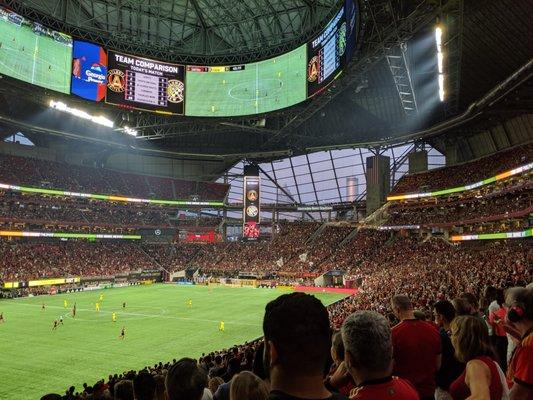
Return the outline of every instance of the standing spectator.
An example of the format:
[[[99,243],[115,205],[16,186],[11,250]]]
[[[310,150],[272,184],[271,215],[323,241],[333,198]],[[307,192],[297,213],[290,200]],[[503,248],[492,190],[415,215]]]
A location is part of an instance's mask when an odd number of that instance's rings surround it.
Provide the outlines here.
[[[133,382],[130,380],[124,379],[115,384],[114,389],[114,399],[117,400],[134,400],[133,391]]]
[[[182,358],[173,365],[168,372],[165,383],[168,399],[169,400],[199,400],[203,398],[204,390],[207,386],[207,378],[205,373],[195,360],[188,358]]]
[[[456,358],[460,361],[466,364],[465,370],[450,386],[450,392],[454,400],[476,399],[501,400],[507,388],[506,383],[502,381],[498,365],[494,360],[494,353],[491,346],[487,328],[485,323],[475,316],[458,316],[453,321],[451,325],[452,335],[452,343],[454,347]]]
[[[394,354],[394,365],[393,374],[410,381],[417,390],[422,400],[433,399],[436,386],[435,376],[441,365],[441,341],[439,333],[435,326],[425,321],[420,321],[415,318],[411,302],[407,295],[397,295],[392,298],[391,304],[394,314],[401,322],[392,328],[392,339]]]
[[[234,375],[231,381],[230,392],[230,400],[267,400],[269,395],[268,389],[265,383],[261,379],[251,372],[247,371],[242,372]]]
[[[345,399],[344,396],[333,394],[324,387],[324,371],[328,358],[331,343],[328,313],[323,304],[316,297],[303,293],[284,294],[266,305],[263,327],[265,344],[264,357],[265,366],[269,372],[271,387],[270,400],[324,399],[335,400]]]
[[[437,388],[435,394],[436,400],[447,400],[452,398],[449,392],[449,386],[456,378],[460,376],[463,371],[465,366],[455,358],[454,349],[450,339],[451,333],[451,324],[455,316],[455,310],[451,302],[442,299],[434,304],[435,323],[439,326],[439,332],[441,337],[442,349],[442,359],[441,366],[437,373],[436,378]]]
[[[519,336],[519,342],[511,359],[507,375],[508,381],[512,384],[511,393],[511,400],[533,399],[533,288],[531,285],[526,288],[515,288],[509,291],[506,301],[510,306],[507,316],[509,324]]]
[[[358,311],[348,317],[342,327],[342,335],[345,346],[345,362],[357,386],[351,393],[351,400],[395,399],[400,400],[418,400],[419,396],[416,390],[408,381],[401,378],[391,376],[392,368],[392,346],[391,331],[385,317],[373,311]]]
[[[489,323],[492,329],[493,335],[492,342],[496,352],[499,364],[504,372],[507,370],[507,349],[508,343],[505,329],[504,328],[507,311],[504,305],[505,301],[503,289],[497,289],[496,300],[498,307],[496,310],[490,312],[489,317]]]

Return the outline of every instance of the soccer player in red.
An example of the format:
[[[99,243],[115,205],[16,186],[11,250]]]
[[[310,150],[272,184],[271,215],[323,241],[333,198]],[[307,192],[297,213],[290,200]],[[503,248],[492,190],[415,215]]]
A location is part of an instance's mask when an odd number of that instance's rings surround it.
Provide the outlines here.
[[[372,311],[358,311],[349,316],[343,324],[341,332],[345,350],[345,363],[356,385],[349,395],[351,400],[379,400],[383,399],[398,400],[418,400],[419,396],[415,388],[406,380],[392,375],[392,343],[391,332],[387,319],[380,314]]]
[[[394,361],[393,374],[410,381],[417,390],[422,400],[433,399],[436,386],[435,376],[441,365],[441,338],[436,326],[427,322],[416,320],[410,299],[404,295],[395,295],[390,302],[394,313],[401,322],[392,328],[392,340],[394,355]]]
[[[507,375],[508,380],[511,387],[510,398],[512,400],[533,399],[533,288],[531,285],[527,288],[514,288],[509,290],[506,299],[506,304],[510,305],[507,315],[507,322],[510,327],[509,331],[513,331],[518,333],[520,341],[515,350],[512,357],[508,368]]]

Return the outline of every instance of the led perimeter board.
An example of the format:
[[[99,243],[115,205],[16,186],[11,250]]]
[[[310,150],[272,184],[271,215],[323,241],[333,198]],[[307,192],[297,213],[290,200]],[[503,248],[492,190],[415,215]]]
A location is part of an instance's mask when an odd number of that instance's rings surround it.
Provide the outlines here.
[[[313,96],[319,92],[329,84],[338,74],[345,63],[345,55],[347,43],[347,26],[345,18],[345,10],[343,6],[318,37],[308,44],[307,53],[308,60],[307,67],[307,92],[309,97]]]
[[[183,66],[120,53],[109,51],[108,56],[106,103],[117,105],[122,107],[147,111],[153,111],[165,114],[183,114],[185,97],[184,70]]]
[[[81,41],[75,40],[73,50],[72,72],[71,85],[71,93],[76,95],[85,99],[99,102],[104,100],[106,95],[107,61],[107,53],[101,46],[94,44]]]
[[[68,35],[51,30],[37,23],[32,22],[19,15],[4,8],[0,7],[0,73],[29,83],[66,94],[70,94],[70,82],[72,47],[72,38]]]
[[[187,66],[186,77],[187,99],[185,110],[185,115],[190,116],[216,117],[249,115],[268,112],[291,106],[306,100],[306,44],[288,53],[263,61],[241,65],[225,66]]]

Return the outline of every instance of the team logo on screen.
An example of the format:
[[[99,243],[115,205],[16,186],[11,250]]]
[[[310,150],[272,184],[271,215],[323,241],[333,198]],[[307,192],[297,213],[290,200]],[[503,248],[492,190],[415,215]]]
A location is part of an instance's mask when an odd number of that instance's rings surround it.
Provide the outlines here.
[[[256,217],[258,213],[258,208],[256,206],[250,205],[252,206],[247,207],[246,212],[246,214],[250,217]]]
[[[108,72],[107,85],[107,87],[111,90],[118,93],[123,92],[124,92],[125,88],[125,75],[123,71],[117,69],[113,69]]]
[[[314,82],[316,81],[318,77],[319,67],[319,57],[317,56],[313,56],[315,57],[312,57],[308,64],[307,79],[310,82]]]
[[[249,192],[248,190],[247,196],[248,200],[252,202],[257,200],[258,196],[257,191],[255,190],[250,190]]]
[[[184,83],[178,80],[173,79],[168,81],[167,92],[167,98],[169,102],[174,103],[179,103],[183,102],[184,98]]]

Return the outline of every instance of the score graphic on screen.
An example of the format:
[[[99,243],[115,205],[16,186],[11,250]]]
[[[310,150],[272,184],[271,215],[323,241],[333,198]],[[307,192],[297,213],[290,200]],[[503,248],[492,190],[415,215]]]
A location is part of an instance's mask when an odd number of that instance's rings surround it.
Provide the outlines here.
[[[317,38],[308,44],[307,84],[308,98],[314,95],[329,84],[337,76],[345,62],[346,38],[347,29],[344,14],[344,8],[342,8]]]
[[[147,111],[152,111],[170,114],[183,114],[185,94],[184,75],[184,66],[168,63],[117,53],[110,51],[108,61],[106,103]]]

